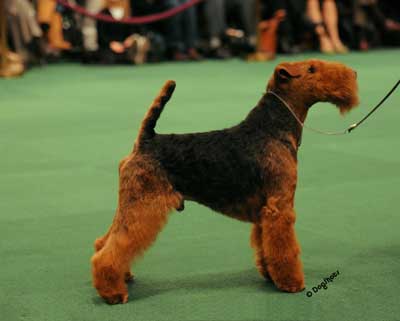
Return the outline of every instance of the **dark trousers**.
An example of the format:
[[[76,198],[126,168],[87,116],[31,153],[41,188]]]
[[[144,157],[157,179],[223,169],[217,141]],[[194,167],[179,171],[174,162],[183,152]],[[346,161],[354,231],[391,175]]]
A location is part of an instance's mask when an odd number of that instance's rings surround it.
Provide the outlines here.
[[[153,23],[148,25],[149,29],[154,29],[160,32],[165,37],[169,50],[174,51],[181,51],[195,47],[198,38],[197,29],[197,23],[196,8],[192,7],[175,16],[165,20]],[[187,2],[189,0],[169,0],[157,1],[153,3],[150,3],[144,0],[132,0],[131,3],[133,15],[138,16],[152,14],[165,11]]]
[[[180,50],[185,50],[191,48],[195,48],[197,44],[198,39],[197,16],[197,12],[195,7],[191,7],[173,18],[176,26],[175,31],[175,36],[176,42]],[[188,0],[168,0],[174,5],[172,6],[177,6],[188,2]]]
[[[204,5],[205,15],[209,37],[220,37],[224,33],[227,28],[227,12],[235,10],[238,14],[239,19],[246,36],[253,36],[256,32],[255,0],[207,0]]]

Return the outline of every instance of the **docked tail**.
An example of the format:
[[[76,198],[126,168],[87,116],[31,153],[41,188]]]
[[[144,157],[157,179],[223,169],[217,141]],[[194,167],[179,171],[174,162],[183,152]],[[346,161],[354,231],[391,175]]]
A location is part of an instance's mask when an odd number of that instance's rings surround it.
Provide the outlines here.
[[[138,148],[140,148],[143,142],[154,137],[155,133],[154,129],[164,107],[169,100],[173,93],[176,85],[174,81],[168,80],[164,85],[158,95],[153,102],[146,114],[142,122],[141,126],[135,145]]]

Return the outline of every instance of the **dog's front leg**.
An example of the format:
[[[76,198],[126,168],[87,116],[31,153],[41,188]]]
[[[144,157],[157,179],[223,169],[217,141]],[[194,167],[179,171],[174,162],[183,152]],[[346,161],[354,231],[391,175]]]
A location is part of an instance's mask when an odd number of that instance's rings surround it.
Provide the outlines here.
[[[293,207],[293,198],[283,194],[282,195],[270,196],[265,207],[263,209],[261,215],[262,242],[263,254],[267,263],[267,270],[272,280],[279,289],[289,292],[298,292],[304,289],[304,276],[301,262],[299,256],[300,252],[300,248],[296,238],[294,227],[295,221],[295,213]]]
[[[265,261],[265,257],[262,245],[262,228],[260,224],[256,223],[254,223],[252,227],[251,234],[251,247],[254,249],[255,253],[255,260],[256,266],[258,270],[262,277],[263,277],[267,280],[270,280],[270,276],[268,275],[267,266],[267,262]]]

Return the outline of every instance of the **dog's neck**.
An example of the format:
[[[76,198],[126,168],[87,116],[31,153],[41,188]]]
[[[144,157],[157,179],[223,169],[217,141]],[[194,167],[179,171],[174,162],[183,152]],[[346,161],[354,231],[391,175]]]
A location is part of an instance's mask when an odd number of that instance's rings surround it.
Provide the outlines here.
[[[256,130],[257,132],[265,134],[265,137],[271,138],[272,137],[281,140],[286,140],[293,141],[297,148],[301,144],[302,127],[284,104],[276,97],[267,93],[262,97],[257,105],[248,115],[242,123],[242,126]],[[298,105],[292,109],[303,123],[306,117],[308,108]]]

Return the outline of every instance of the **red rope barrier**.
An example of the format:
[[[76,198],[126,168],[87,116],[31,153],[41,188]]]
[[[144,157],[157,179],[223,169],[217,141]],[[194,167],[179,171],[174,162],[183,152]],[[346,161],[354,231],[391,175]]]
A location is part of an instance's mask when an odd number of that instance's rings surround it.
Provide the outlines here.
[[[84,8],[80,6],[71,4],[66,0],[56,0],[59,4],[76,12],[80,14],[97,20],[101,20],[107,22],[115,23],[132,24],[146,24],[151,23],[162,20],[167,19],[205,0],[191,0],[179,6],[170,9],[164,12],[143,16],[131,17],[119,20],[117,20],[110,16],[101,13],[95,14],[89,12]]]

